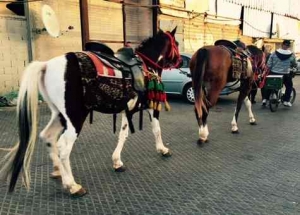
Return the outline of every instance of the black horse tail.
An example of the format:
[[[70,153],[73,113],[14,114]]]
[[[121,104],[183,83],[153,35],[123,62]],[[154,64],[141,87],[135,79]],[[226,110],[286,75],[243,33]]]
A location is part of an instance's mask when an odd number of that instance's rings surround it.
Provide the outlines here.
[[[191,68],[191,71],[194,89],[195,103],[195,107],[198,114],[198,117],[201,118],[202,116],[202,108],[206,111],[206,107],[203,100],[205,95],[204,96],[203,87],[203,79],[205,72],[208,56],[208,50],[204,48],[202,48],[196,52],[195,60],[196,64],[193,69],[193,72]]]
[[[9,192],[13,192],[20,172],[23,168],[23,181],[26,188],[30,188],[30,174],[29,170],[31,159],[36,141],[37,136],[38,108],[38,86],[42,76],[42,71],[45,71],[46,67],[46,62],[32,62],[26,69],[23,76],[18,96],[17,112],[19,132],[19,141],[13,148],[9,149],[2,149],[10,152],[3,158],[1,163],[4,165],[0,171],[0,179],[5,180],[10,180],[9,188]]]

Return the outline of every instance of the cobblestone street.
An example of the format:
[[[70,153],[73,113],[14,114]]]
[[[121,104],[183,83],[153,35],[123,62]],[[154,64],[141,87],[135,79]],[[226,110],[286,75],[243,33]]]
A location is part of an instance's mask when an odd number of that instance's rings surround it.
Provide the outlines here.
[[[94,122],[91,126],[87,119],[83,130],[73,149],[71,156],[71,166],[76,180],[88,190],[88,194],[82,198],[76,199],[71,198],[62,188],[61,184],[49,177],[52,167],[45,145],[40,140],[37,144],[31,169],[32,178],[31,189],[28,193],[19,179],[15,193],[7,193],[7,184],[0,184],[0,214],[32,214],[40,215],[49,214],[53,215],[66,214],[151,214],[155,215],[164,214],[234,215],[261,214],[269,215],[282,214],[300,214],[300,75],[293,80],[298,96],[292,108],[287,108],[280,105],[277,112],[273,113],[267,108],[261,108],[259,95],[257,99],[258,103],[254,105],[253,109],[258,125],[252,127],[248,121],[248,114],[243,106],[238,122],[240,134],[231,134],[231,128],[230,124],[233,114],[237,94],[221,97],[217,106],[211,110],[208,120],[210,133],[209,142],[201,146],[197,145],[198,129],[192,106],[175,97],[168,98],[172,108],[171,112],[162,111],[160,119],[163,139],[165,144],[172,150],[173,156],[169,158],[163,158],[156,153],[154,140],[147,114],[144,114],[144,126],[143,131],[138,131],[138,114],[134,117],[136,133],[129,136],[122,154],[122,160],[127,168],[126,172],[120,173],[113,172],[111,156],[117,141],[118,133],[113,134],[112,115],[94,113]],[[15,125],[15,108],[0,108],[0,147],[10,147],[16,142],[18,132]],[[44,128],[50,117],[49,110],[45,104],[40,104],[40,129]],[[117,125],[120,129],[120,116]],[[0,158],[6,153],[0,152]]]

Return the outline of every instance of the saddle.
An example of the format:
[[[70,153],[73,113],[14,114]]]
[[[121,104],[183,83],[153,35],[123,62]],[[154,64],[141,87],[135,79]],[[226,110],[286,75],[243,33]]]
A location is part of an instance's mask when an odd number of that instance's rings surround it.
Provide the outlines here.
[[[243,58],[245,58],[249,57],[249,54],[245,51],[245,47],[244,47],[243,43],[239,42],[240,41],[235,41],[233,42],[228,40],[222,39],[215,41],[214,45],[217,46],[225,46],[233,56],[239,56]]]
[[[246,74],[247,66],[247,59],[249,56],[245,50],[245,46],[242,42],[238,41],[233,42],[228,40],[222,39],[221,40],[217,40],[214,44],[216,46],[222,46],[226,48],[231,54],[232,58],[232,78],[236,79],[240,79],[242,75],[242,74]]]
[[[135,90],[139,92],[143,92],[146,90],[145,87],[144,79],[143,62],[139,57],[135,55],[133,49],[126,47],[119,49],[116,53],[110,48],[106,45],[100,42],[94,41],[85,43],[85,50],[91,52],[101,59],[97,60],[103,59],[107,61],[116,68],[122,72],[123,78],[127,78],[131,76],[132,80],[132,85]]]

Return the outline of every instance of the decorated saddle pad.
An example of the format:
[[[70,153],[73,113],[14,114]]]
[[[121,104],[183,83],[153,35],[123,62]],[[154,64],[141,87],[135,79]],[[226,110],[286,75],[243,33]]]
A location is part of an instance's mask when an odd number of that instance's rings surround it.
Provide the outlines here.
[[[245,77],[247,72],[247,60],[239,57],[233,56],[232,57],[232,75],[234,79],[240,79],[241,77]]]
[[[122,75],[119,75],[114,69],[110,70],[110,68],[103,68],[103,74],[99,75],[93,62],[87,54],[83,52],[75,52],[78,59],[81,70],[81,77],[83,85],[85,105],[89,110],[94,110],[105,113],[118,113],[126,108],[127,102],[137,96],[137,94],[132,87],[132,83],[131,79],[121,79]]]

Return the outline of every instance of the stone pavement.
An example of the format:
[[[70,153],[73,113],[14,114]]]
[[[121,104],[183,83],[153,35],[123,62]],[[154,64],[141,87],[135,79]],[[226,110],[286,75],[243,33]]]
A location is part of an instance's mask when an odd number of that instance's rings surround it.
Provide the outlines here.
[[[112,169],[111,155],[117,142],[117,134],[112,133],[112,116],[96,113],[94,123],[90,125],[87,119],[80,137],[74,147],[71,157],[71,163],[74,175],[77,181],[83,185],[89,192],[85,197],[74,199],[64,192],[60,184],[49,177],[52,166],[48,157],[45,144],[39,141],[35,151],[31,169],[32,177],[31,189],[28,193],[19,180],[15,193],[8,194],[6,184],[0,184],[0,214],[35,214],[39,215],[82,214],[196,214],[203,215],[214,214],[218,215],[261,214],[271,215],[280,214],[300,214],[300,81],[300,77],[296,77],[295,81],[298,94],[294,107],[290,109],[280,106],[276,113],[271,113],[269,109],[262,109],[259,103],[253,107],[258,126],[250,126],[248,122],[248,115],[243,107],[239,120],[240,134],[236,135],[230,133],[230,124],[234,108],[236,94],[220,98],[218,106],[211,110],[209,117],[210,142],[200,146],[196,144],[198,130],[192,106],[183,102],[178,98],[171,98],[172,112],[162,112],[161,117],[162,136],[164,141],[173,152],[173,157],[166,159],[161,157],[155,152],[154,140],[148,118],[145,113],[144,129],[129,136],[123,151],[122,158],[128,170],[123,173],[115,173]],[[0,147],[10,147],[17,139],[17,131],[15,125],[15,115],[14,108],[1,108],[0,113]],[[49,121],[49,112],[45,105],[40,105],[40,129]],[[0,158],[5,154],[0,151]],[[137,119],[136,115],[135,124],[137,129]]]

